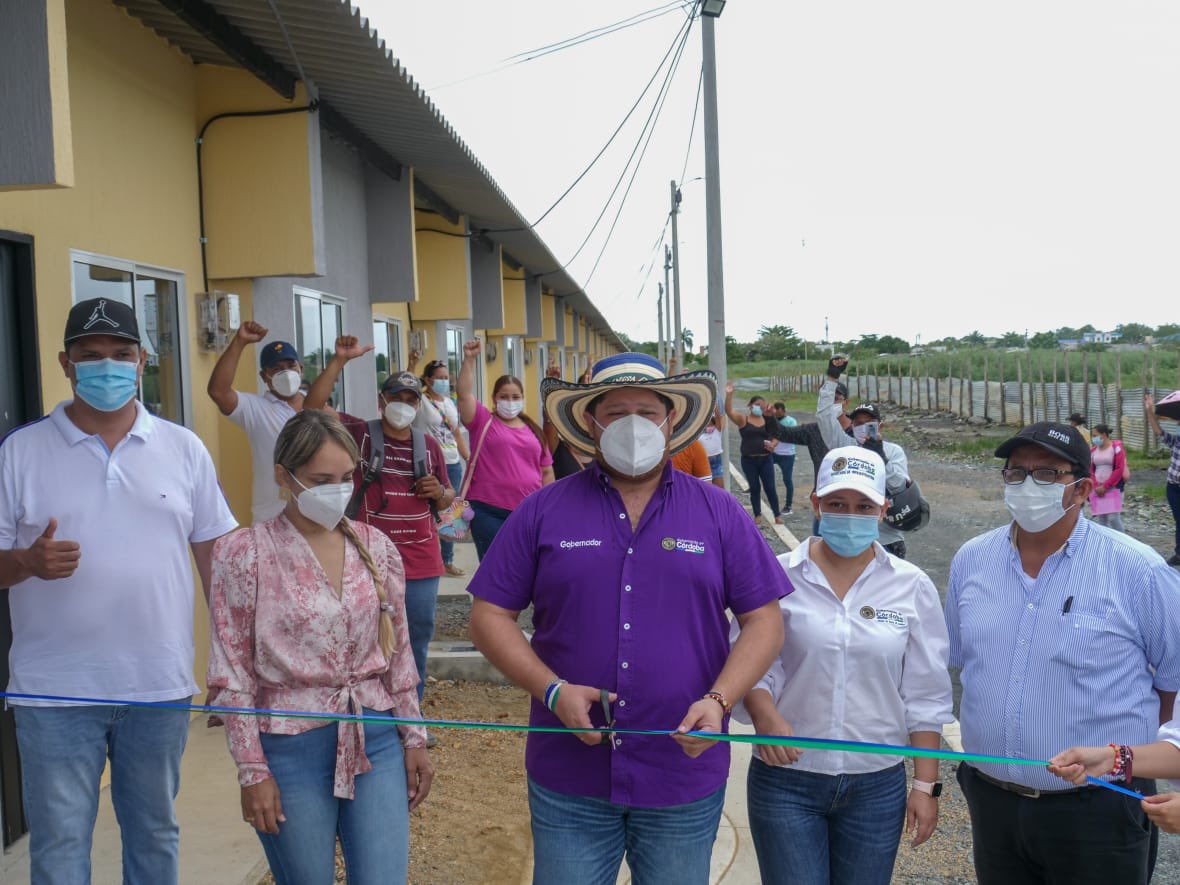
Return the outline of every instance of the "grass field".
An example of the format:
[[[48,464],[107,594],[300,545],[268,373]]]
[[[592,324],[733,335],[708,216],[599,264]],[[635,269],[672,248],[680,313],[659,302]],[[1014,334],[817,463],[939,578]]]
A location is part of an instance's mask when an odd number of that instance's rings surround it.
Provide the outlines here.
[[[1092,382],[1114,383],[1117,379],[1124,388],[1140,387],[1145,377],[1147,385],[1151,386],[1154,369],[1155,386],[1172,389],[1180,385],[1180,353],[1174,350],[1090,353],[1034,350],[1023,353],[1008,353],[988,348],[971,348],[948,353],[855,358],[851,367],[853,373],[909,375],[912,369],[915,376],[962,377],[983,380],[986,371],[987,380],[1016,380],[1019,362],[1022,379],[1040,381],[1042,371],[1046,382],[1053,381],[1055,369],[1058,381],[1065,381],[1067,359],[1069,379],[1076,382],[1086,379]],[[827,360],[758,361],[732,364],[727,368],[731,377],[818,374],[826,370]]]

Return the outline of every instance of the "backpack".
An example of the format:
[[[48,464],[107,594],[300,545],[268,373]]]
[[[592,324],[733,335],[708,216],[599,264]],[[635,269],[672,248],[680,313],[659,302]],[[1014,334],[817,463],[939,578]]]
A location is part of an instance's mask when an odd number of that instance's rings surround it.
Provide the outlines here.
[[[371,452],[362,477],[361,483],[350,502],[345,515],[350,519],[355,519],[359,512],[367,490],[381,475],[384,463],[384,440],[383,421],[379,418],[367,421]],[[413,470],[415,481],[427,475],[427,447],[424,433],[416,427],[410,426],[411,438]],[[432,501],[431,510],[437,521],[437,511]]]

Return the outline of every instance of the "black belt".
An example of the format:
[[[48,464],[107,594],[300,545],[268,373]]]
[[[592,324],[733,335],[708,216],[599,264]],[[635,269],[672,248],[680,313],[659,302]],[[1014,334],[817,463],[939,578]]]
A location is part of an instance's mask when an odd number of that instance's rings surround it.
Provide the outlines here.
[[[1102,788],[1090,785],[1061,790],[1042,790],[1024,785],[1005,781],[995,778],[972,766],[968,766],[976,776],[989,785],[1012,793],[1025,798],[1035,799],[1074,795]]]

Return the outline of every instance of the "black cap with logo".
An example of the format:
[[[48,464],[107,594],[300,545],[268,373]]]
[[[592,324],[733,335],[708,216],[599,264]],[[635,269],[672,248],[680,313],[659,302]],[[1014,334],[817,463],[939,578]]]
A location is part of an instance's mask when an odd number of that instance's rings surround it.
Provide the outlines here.
[[[874,403],[862,403],[852,410],[849,414],[849,418],[854,418],[859,414],[868,414],[873,420],[880,421],[881,419],[880,408]]]
[[[394,373],[386,378],[381,387],[381,393],[386,394],[394,394],[403,391],[409,391],[421,397],[421,386],[419,380],[413,373],[407,372]]]
[[[131,307],[121,302],[105,298],[96,298],[79,302],[71,308],[66,322],[64,340],[65,344],[90,335],[108,335],[127,339],[139,343],[141,339],[135,313]]]
[[[1065,459],[1079,471],[1088,475],[1091,467],[1091,448],[1079,430],[1071,425],[1052,422],[1038,422],[1024,427],[1014,436],[1002,443],[995,451],[995,457],[1006,459],[1018,448],[1028,445],[1035,445],[1056,456]]]

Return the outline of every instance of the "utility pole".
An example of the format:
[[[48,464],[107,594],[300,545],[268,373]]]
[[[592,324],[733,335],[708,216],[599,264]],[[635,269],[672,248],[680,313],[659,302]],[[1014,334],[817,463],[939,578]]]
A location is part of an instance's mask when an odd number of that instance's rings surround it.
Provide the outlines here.
[[[670,301],[672,290],[670,280],[670,274],[673,268],[672,250],[665,243],[665,260],[664,269],[665,273],[664,292],[665,296],[664,325],[661,331],[665,341],[665,366],[669,365],[675,352],[672,334],[672,311]]]
[[[706,225],[709,367],[717,378],[719,397],[723,397],[728,378],[724,299],[721,204],[716,59],[714,25],[725,4],[703,0],[701,9],[703,72],[703,121],[706,167]],[[726,468],[729,464],[729,433],[722,434]],[[729,489],[729,469],[724,470],[725,489]]]
[[[675,180],[670,182],[671,206],[672,261],[673,265],[673,327],[674,333],[673,350],[677,360],[678,371],[683,370],[684,364],[683,341],[683,330],[681,317],[680,272],[678,233],[677,221],[681,199],[681,194]]]
[[[829,344],[831,343],[829,335],[829,318],[825,315],[825,328],[824,343]]]
[[[658,287],[657,315],[658,313],[658,358],[661,363],[666,365],[665,331],[664,318],[664,308],[663,304],[665,288],[663,284],[659,282]]]

